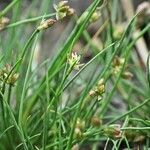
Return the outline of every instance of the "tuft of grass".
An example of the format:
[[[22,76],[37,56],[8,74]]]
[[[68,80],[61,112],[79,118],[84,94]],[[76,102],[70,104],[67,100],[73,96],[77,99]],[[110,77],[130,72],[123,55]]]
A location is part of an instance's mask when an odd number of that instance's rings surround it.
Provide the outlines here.
[[[140,146],[140,143],[143,142],[141,146],[146,149],[150,147],[149,143],[150,125],[149,117],[150,96],[149,92],[150,86],[150,75],[149,54],[145,67],[142,63],[135,46],[139,39],[143,38],[146,44],[145,36],[150,30],[150,22],[144,22],[144,26],[139,30],[137,26],[139,17],[141,12],[136,13],[129,22],[122,23],[123,19],[120,20],[120,16],[119,12],[123,11],[118,0],[111,1],[101,0],[94,0],[84,12],[79,16],[68,1],[61,1],[55,4],[49,0],[26,2],[19,0],[14,0],[0,11],[0,54],[1,52],[0,62],[0,150],[12,149],[39,150],[46,150],[50,149],[57,150],[72,150],[85,148],[87,146],[94,150],[98,149],[98,144],[105,149],[110,148],[115,149],[123,149],[122,145],[129,149]],[[59,32],[60,38],[55,40],[55,48],[54,52],[49,48],[49,56],[43,60],[37,59],[37,55],[42,55],[46,49],[42,49],[43,45],[52,46],[49,40],[56,37],[48,33]],[[57,31],[57,27],[64,24],[64,31]],[[134,36],[135,31],[138,31],[138,35]],[[54,5],[56,9],[50,9]],[[6,18],[9,16],[10,23]],[[66,23],[68,25],[65,29]]]

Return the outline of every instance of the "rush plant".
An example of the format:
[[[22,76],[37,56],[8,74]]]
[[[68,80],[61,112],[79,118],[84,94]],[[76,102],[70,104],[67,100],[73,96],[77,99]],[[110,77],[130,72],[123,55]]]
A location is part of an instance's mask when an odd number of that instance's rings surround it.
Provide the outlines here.
[[[48,0],[39,1],[35,0],[26,3],[20,0],[14,0],[0,11],[0,112],[0,150],[13,150],[17,149],[34,150],[78,150],[88,146],[91,150],[96,150],[100,144],[103,149],[121,149],[124,144],[126,149],[132,149],[134,146],[139,147],[142,141],[142,149],[146,149],[150,148],[149,138],[150,134],[150,72],[149,57],[147,57],[147,64],[141,64],[141,60],[137,54],[135,46],[138,40],[149,34],[150,30],[150,23],[146,22],[143,28],[139,31],[137,28],[138,16],[143,12],[137,12],[126,24],[118,27],[117,25],[120,21],[119,15],[116,11],[122,11],[118,0],[109,1],[105,0],[96,0],[92,1],[88,8],[80,15],[78,13],[68,1],[55,2]],[[54,39],[55,43],[54,52],[52,49],[50,40],[56,37],[52,34],[46,34],[53,31],[57,32],[57,26],[61,24],[65,24],[59,35],[60,38]],[[44,57],[47,50],[43,45],[51,46],[48,57]],[[92,27],[94,30],[94,36],[89,32]],[[43,56],[38,60],[37,55]],[[133,34],[138,30],[138,34]]]

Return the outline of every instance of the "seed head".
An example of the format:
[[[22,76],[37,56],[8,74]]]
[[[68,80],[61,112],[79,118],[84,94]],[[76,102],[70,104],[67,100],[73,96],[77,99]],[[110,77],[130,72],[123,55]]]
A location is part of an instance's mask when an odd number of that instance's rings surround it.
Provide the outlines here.
[[[98,126],[102,125],[102,122],[100,118],[96,116],[93,116],[91,120],[91,122],[92,126],[96,127],[100,127]]]
[[[123,37],[124,29],[124,25],[122,25],[118,24],[120,25],[115,25],[113,35],[113,37],[117,40],[121,39],[122,35]]]
[[[69,63],[70,67],[72,67],[76,70],[80,70],[78,69],[84,65],[85,64],[80,64],[80,62],[81,56],[79,55],[76,54],[78,53],[72,53],[70,58],[69,56],[68,59],[68,65]]]
[[[7,81],[7,83],[13,86],[14,86],[16,81],[18,80],[19,76],[19,75],[20,74],[16,73],[11,75],[10,76]]]
[[[103,131],[104,135],[112,139],[118,139],[122,137],[122,132],[119,124],[113,124],[115,125],[111,125],[103,129]]]
[[[91,22],[95,22],[100,18],[101,14],[99,10],[100,9],[96,9],[96,10],[92,15],[90,21]]]
[[[11,85],[14,86],[19,77],[19,74],[17,73],[12,73],[10,74],[11,69],[12,71],[12,67],[8,64],[6,65],[5,66],[5,67],[0,70],[0,79],[2,82],[6,82],[6,83]]]
[[[97,96],[100,101],[102,97],[102,96],[105,92],[105,86],[104,79],[100,79],[98,83],[89,93],[90,96],[93,97]]]
[[[114,67],[117,66],[124,65],[122,64],[126,61],[125,60],[124,58],[120,58],[117,56],[116,55],[113,61],[113,65]]]
[[[82,137],[82,133],[80,129],[79,128],[75,128],[74,134],[75,138],[81,138]]]
[[[40,25],[41,26],[38,26],[37,30],[42,31],[40,30],[44,30],[52,26],[53,26],[56,21],[57,20],[51,19],[47,19],[49,20],[42,21]]]
[[[133,76],[133,74],[131,72],[127,71],[126,71],[122,74],[122,78],[125,79],[129,79],[130,80]]]
[[[59,20],[64,18],[65,17],[73,15],[75,12],[75,10],[68,5],[68,1],[63,1],[59,2],[56,6],[56,4],[54,4],[54,8],[56,11],[56,19]]]
[[[78,118],[76,124],[76,128],[80,128],[78,129],[83,130],[85,127],[85,121],[80,119],[81,118]]]
[[[7,17],[3,17],[1,18],[0,19],[0,31],[4,29],[5,27],[10,21]]]

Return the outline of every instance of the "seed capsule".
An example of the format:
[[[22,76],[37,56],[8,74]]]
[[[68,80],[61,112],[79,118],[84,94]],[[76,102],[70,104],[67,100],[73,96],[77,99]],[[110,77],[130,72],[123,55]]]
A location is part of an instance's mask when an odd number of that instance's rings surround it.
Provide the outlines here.
[[[48,28],[52,26],[53,26],[56,21],[57,20],[51,19],[47,19],[49,20],[46,20],[42,22],[41,23],[39,27],[36,29],[40,31]]]
[[[102,123],[102,122],[99,117],[95,116],[93,118],[92,116],[91,122],[92,126],[97,127],[99,127]]]

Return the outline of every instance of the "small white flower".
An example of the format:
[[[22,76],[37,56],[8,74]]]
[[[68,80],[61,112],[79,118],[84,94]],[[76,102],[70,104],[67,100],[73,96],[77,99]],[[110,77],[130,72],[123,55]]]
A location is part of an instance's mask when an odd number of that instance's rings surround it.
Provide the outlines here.
[[[77,53],[72,53],[70,58],[68,58],[68,62],[70,66],[74,68],[76,70],[80,70],[78,69],[84,65],[85,64],[80,64],[81,55],[77,55]]]

